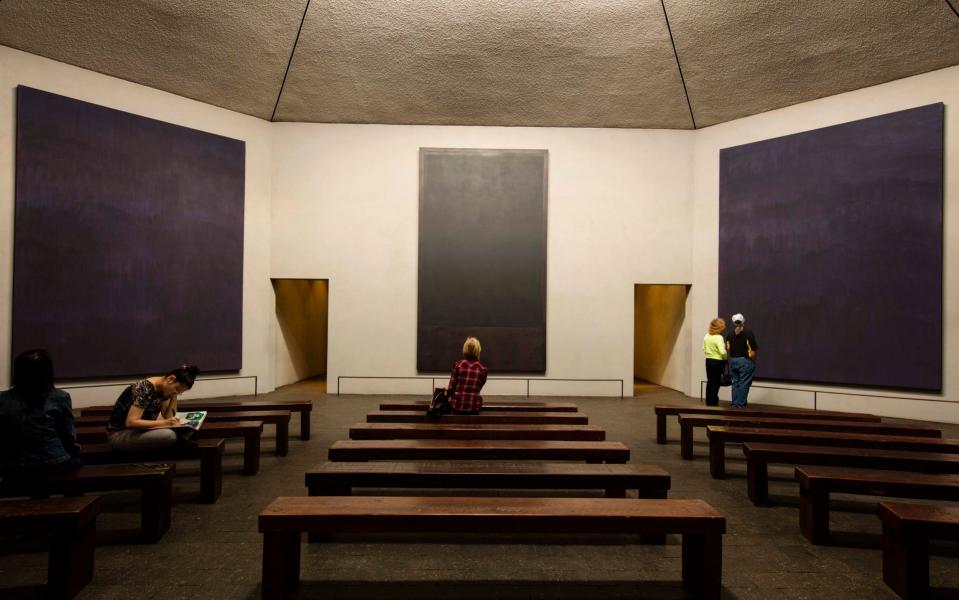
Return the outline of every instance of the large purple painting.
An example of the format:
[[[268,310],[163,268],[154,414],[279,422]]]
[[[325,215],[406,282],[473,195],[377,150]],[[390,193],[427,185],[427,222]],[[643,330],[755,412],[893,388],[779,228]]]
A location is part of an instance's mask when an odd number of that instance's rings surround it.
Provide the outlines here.
[[[12,352],[41,346],[52,351],[59,379],[163,373],[183,362],[194,362],[204,371],[235,371],[241,369],[245,143],[21,86],[17,88],[16,177]]]
[[[943,259],[943,183],[944,105],[934,104],[720,151],[719,309],[724,318],[741,311],[756,334],[760,348],[756,376],[769,379],[925,390],[942,390]]]

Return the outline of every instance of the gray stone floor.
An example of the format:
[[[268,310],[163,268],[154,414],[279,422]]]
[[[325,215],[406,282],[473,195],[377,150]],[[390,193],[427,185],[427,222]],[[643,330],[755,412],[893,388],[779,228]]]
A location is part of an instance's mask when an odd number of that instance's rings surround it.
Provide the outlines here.
[[[522,537],[340,537],[304,548],[298,597],[353,598],[421,598],[426,597],[556,599],[615,598],[682,598],[679,539],[671,537],[666,546],[643,546],[630,539],[550,537],[533,540]],[[95,579],[80,595],[81,599],[132,598],[259,598],[261,545],[256,515],[276,495],[305,495],[303,471],[325,459],[326,448],[332,441],[345,438],[348,427],[389,397],[325,395],[314,383],[285,387],[264,398],[314,398],[312,441],[291,440],[289,457],[272,457],[272,439],[266,437],[260,475],[251,478],[240,475],[242,456],[240,444],[228,444],[223,496],[215,506],[197,504],[198,483],[188,467],[179,468],[172,529],[158,545],[131,544],[129,531],[138,525],[138,494],[108,494],[109,512],[100,517]],[[728,531],[724,541],[724,598],[896,598],[881,581],[881,555],[877,545],[880,523],[862,498],[838,497],[841,510],[834,511],[833,530],[852,534],[840,546],[814,547],[799,534],[796,492],[789,468],[772,469],[770,492],[777,506],[757,509],[747,502],[743,464],[730,459],[730,478],[721,482],[709,478],[704,436],[693,461],[680,460],[675,419],[670,420],[670,444],[656,445],[652,404],[663,401],[696,403],[673,391],[643,386],[639,397],[626,399],[550,398],[555,401],[575,401],[592,422],[605,428],[609,440],[625,441],[632,449],[632,462],[663,465],[672,475],[671,498],[704,498],[727,515]],[[0,598],[38,597],[46,574],[46,552],[30,539],[0,537]],[[953,547],[944,547],[931,564],[931,578],[938,597],[959,597],[959,561]],[[959,426],[943,425],[945,436],[959,437]]]

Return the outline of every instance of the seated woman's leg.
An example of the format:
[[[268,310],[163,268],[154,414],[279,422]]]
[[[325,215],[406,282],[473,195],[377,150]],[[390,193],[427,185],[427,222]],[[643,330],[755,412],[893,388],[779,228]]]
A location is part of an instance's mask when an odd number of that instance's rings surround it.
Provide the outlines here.
[[[110,435],[109,442],[112,448],[117,451],[132,452],[155,450],[170,447],[177,443],[178,437],[174,430],[165,428],[145,430],[124,430]]]

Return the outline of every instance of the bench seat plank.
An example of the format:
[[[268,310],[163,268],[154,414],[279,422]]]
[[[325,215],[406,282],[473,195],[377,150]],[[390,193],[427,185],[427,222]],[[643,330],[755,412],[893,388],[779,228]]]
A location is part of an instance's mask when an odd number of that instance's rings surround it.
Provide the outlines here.
[[[450,414],[439,417],[427,417],[424,411],[381,411],[367,414],[367,422],[400,423],[418,423],[501,424],[551,424],[584,425],[588,424],[588,417],[581,413],[561,413],[551,412],[535,413],[503,412],[484,412],[478,415],[462,415]]]
[[[117,464],[113,465],[83,465],[68,473],[47,478],[41,481],[32,482],[26,487],[16,487],[6,483],[0,485],[0,496],[30,496],[34,498],[59,494],[77,496],[88,493],[111,491],[140,490],[141,496],[141,534],[145,542],[157,542],[169,530],[172,510],[172,480],[175,473],[175,464]]]
[[[764,442],[841,447],[878,448],[893,450],[922,451],[950,453],[959,453],[959,439],[858,433],[853,432],[813,431],[794,429],[771,429],[751,427],[721,426],[709,425],[706,430],[709,441],[710,471],[713,478],[720,479],[725,477],[725,443]]]
[[[748,496],[755,506],[762,506],[768,503],[768,463],[783,463],[797,465],[814,465],[936,473],[959,473],[959,455],[938,453],[916,452],[863,448],[848,448],[748,442],[742,447],[747,461]]]
[[[834,420],[854,420],[880,422],[882,417],[870,414],[802,409],[783,407],[761,407],[751,406],[743,408],[733,408],[729,406],[696,406],[672,404],[655,404],[654,409],[656,417],[657,443],[663,444],[667,443],[666,428],[666,417],[683,414],[718,415],[725,414],[743,416],[767,416],[771,417]]]
[[[414,497],[278,497],[259,516],[259,530],[264,535],[262,597],[266,599],[287,597],[298,585],[300,566],[300,532],[329,533],[385,533],[408,532],[498,533],[681,534],[683,538],[682,578],[691,591],[701,597],[719,599],[721,590],[722,537],[726,527],[724,515],[702,500],[645,500],[623,499]]]
[[[606,437],[605,430],[595,425],[535,425],[513,424],[472,424],[458,423],[454,424],[422,423],[356,423],[349,428],[350,439],[503,439],[587,441],[603,441]]]
[[[90,444],[82,446],[80,456],[81,461],[86,464],[106,464],[160,462],[177,462],[185,460],[200,460],[201,501],[207,503],[215,503],[222,493],[222,461],[226,442],[222,439],[198,440],[196,447],[176,446],[160,450],[144,452],[116,452],[107,444]]]
[[[340,440],[333,443],[328,450],[328,459],[332,461],[413,460],[555,460],[624,463],[629,460],[630,449],[620,442],[590,442],[503,440],[405,440]]]
[[[941,438],[941,430],[931,426],[922,424],[907,424],[828,420],[812,420],[716,415],[679,415],[681,434],[681,456],[688,460],[693,458],[693,450],[694,428],[715,425],[744,426],[773,429],[800,429],[812,431],[840,431],[854,433],[865,433],[889,435],[905,435],[917,437],[930,437]]]
[[[566,402],[555,402],[551,403],[543,402],[518,402],[484,401],[482,406],[481,413],[486,412],[579,412],[576,403]],[[380,411],[425,411],[430,401],[400,401],[383,403],[378,406]]]
[[[959,474],[932,474],[896,471],[813,466],[795,468],[795,477],[800,489],[800,530],[812,544],[826,544],[829,540],[829,505],[831,493],[838,493],[936,500],[959,501]]]
[[[929,539],[959,541],[959,506],[923,505],[893,502],[879,502],[878,514],[883,526],[883,545],[882,554],[884,582],[902,598],[908,600],[928,597],[930,592],[929,581]]]
[[[74,598],[93,579],[96,533],[96,518],[103,508],[102,499],[96,496],[84,497],[0,502],[0,530],[13,533],[36,533],[40,531],[51,535],[48,565],[48,573],[45,597],[60,599]]]

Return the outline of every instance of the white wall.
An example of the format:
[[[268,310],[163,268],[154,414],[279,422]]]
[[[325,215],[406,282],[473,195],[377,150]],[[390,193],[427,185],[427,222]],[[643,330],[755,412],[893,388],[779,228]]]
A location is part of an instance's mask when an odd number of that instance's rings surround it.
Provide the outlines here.
[[[785,387],[819,390],[814,399],[820,409],[872,412],[883,415],[950,422],[959,422],[959,350],[959,249],[959,210],[959,107],[959,66],[921,75],[753,116],[699,130],[695,136],[692,236],[693,240],[693,302],[692,319],[694,335],[705,330],[709,320],[716,316],[718,287],[718,223],[719,149],[814,129],[937,102],[946,103],[944,228],[945,248],[944,297],[944,387],[941,394],[910,394],[897,390],[870,390],[807,385],[781,385]],[[755,389],[750,394],[750,401],[809,407],[813,407],[813,393]],[[693,367],[689,394],[698,397],[700,380],[704,378],[701,353],[697,344],[692,344],[691,357]],[[896,398],[862,398],[858,394],[900,397]],[[797,343],[804,343],[801,332],[797,332]],[[761,343],[762,332],[756,331]]]
[[[256,376],[260,392],[273,390],[273,294],[269,278],[270,228],[271,124],[265,121],[8,48],[0,45],[0,241],[0,302],[0,356],[0,389],[6,389],[9,380],[11,320],[14,189],[14,163],[15,87],[20,84],[164,121],[246,141],[245,238],[244,265],[243,369],[239,376]],[[186,398],[253,393],[253,379],[237,379],[222,381],[200,381]],[[118,391],[117,387],[71,388],[68,382],[57,382],[74,395],[76,406],[115,401]]]
[[[549,150],[548,227],[547,378],[614,379],[607,383],[532,383],[532,394],[619,395],[622,385],[629,396],[632,388],[633,284],[638,283],[688,283],[691,279],[690,212],[692,131],[293,124],[281,122],[274,127],[272,277],[330,279],[328,389],[335,393],[338,376],[416,376],[418,193],[418,151],[420,147],[525,148]],[[430,381],[343,381],[343,392],[428,393]],[[525,383],[490,383],[486,393],[525,393]]]

